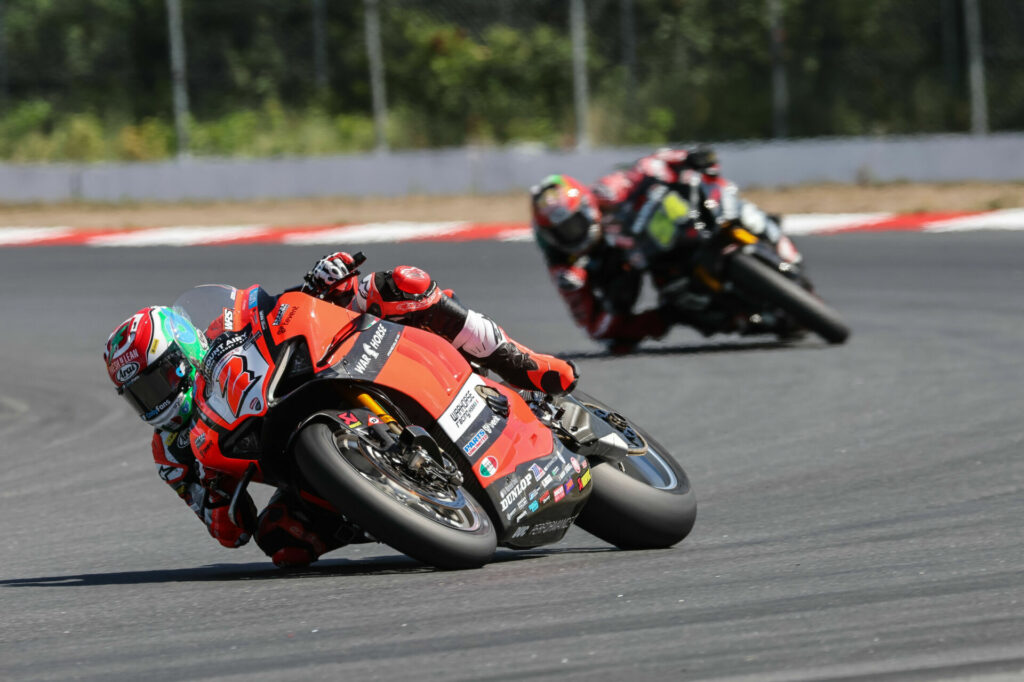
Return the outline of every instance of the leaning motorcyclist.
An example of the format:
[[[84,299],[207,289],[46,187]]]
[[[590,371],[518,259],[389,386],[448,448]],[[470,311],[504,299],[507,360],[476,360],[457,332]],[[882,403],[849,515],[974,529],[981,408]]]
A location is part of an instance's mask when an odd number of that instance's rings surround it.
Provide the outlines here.
[[[775,242],[781,234],[777,219],[737,196],[735,186],[721,176],[716,155],[708,146],[691,149],[662,149],[635,162],[631,167],[608,174],[589,187],[566,175],[550,175],[531,190],[532,223],[535,235],[557,290],[566,302],[576,323],[593,339],[606,343],[613,353],[630,352],[642,339],[662,337],[674,323],[688,324],[705,335],[725,331],[744,331],[713,308],[707,292],[688,288],[692,255],[699,243],[700,217],[693,208],[703,206],[738,218],[751,232]],[[677,192],[693,219],[680,230],[671,253],[659,257],[644,251],[633,232],[633,224],[644,221],[644,208],[663,197],[667,189]],[[676,291],[669,302],[641,312],[634,311],[647,272],[660,293],[670,284]]]
[[[340,522],[336,516],[278,490],[259,516],[248,492],[240,496],[238,526],[229,518],[229,504],[238,481],[220,473],[206,470],[192,452],[189,434],[195,416],[194,381],[208,348],[208,338],[171,307],[150,306],[142,309],[116,327],[107,340],[104,357],[111,380],[144,421],[156,429],[151,445],[158,472],[205,524],[210,534],[227,548],[243,546],[254,532],[256,543],[280,567],[306,566],[331,549],[367,539],[357,530]],[[357,278],[353,256],[342,251],[322,257],[306,275],[300,289],[339,305],[431,331],[448,340],[467,357],[516,387],[556,394],[573,390],[578,377],[573,363],[533,351],[511,339],[491,318],[461,305],[450,290],[441,290],[425,271],[404,265]]]

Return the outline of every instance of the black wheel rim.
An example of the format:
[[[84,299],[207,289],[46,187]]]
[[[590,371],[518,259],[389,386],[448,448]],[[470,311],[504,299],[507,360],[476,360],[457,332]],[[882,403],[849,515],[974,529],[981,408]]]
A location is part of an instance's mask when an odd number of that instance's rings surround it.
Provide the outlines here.
[[[461,488],[426,483],[414,476],[398,462],[374,445],[363,440],[349,437],[336,438],[339,455],[365,480],[377,490],[419,515],[452,529],[468,532],[478,531],[482,524],[481,516],[472,501]]]
[[[583,402],[586,409],[613,428],[626,440],[630,447],[630,454],[613,465],[621,471],[653,488],[667,490],[673,490],[678,486],[679,480],[673,468],[665,455],[660,452],[660,447],[655,442],[644,436],[642,431],[631,425],[628,419],[621,415],[594,404]]]

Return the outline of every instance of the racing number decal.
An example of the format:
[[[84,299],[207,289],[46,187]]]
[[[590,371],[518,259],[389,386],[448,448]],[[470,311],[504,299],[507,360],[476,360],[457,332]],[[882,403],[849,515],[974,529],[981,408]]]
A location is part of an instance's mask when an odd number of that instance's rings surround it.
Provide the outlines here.
[[[237,355],[230,358],[224,365],[217,379],[222,391],[221,395],[225,398],[229,407],[234,414],[238,415],[245,396],[256,380],[255,374],[247,367],[245,356]]]

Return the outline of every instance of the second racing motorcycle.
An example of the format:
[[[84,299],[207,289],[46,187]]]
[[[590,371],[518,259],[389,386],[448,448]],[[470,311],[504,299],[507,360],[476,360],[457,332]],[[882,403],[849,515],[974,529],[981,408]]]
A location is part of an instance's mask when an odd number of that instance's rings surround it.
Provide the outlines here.
[[[751,204],[741,201],[733,184],[715,192],[715,198],[703,199],[696,181],[688,185],[653,184],[642,207],[626,227],[606,237],[628,251],[631,266],[649,271],[656,285],[662,309],[677,311],[681,322],[695,325],[705,333],[773,334],[784,339],[797,338],[810,330],[832,345],[845,342],[851,331],[836,312],[815,293],[800,253],[781,229],[780,218],[766,214]]]
[[[479,373],[451,344],[434,334],[345,309],[296,290],[273,297],[257,284],[240,290],[226,285],[205,285],[186,292],[174,306],[210,337],[210,347],[196,381],[198,418],[188,437],[204,468],[240,479],[229,511],[236,518],[238,496],[252,480],[292,491],[300,502],[328,510],[361,539],[380,541],[425,563],[447,569],[479,567],[491,560],[497,546],[522,549],[558,542],[573,524],[622,549],[665,548],[685,539],[694,524],[697,504],[686,474],[670,453],[643,429],[610,406],[582,392],[556,397],[515,389]]]

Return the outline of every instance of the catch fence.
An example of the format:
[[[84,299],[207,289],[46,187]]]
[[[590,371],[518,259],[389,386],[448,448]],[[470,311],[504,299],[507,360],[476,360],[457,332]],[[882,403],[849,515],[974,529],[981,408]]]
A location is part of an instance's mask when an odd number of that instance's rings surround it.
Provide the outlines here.
[[[830,136],[1012,131],[1024,129],[1024,45],[1024,1],[1010,0],[475,0],[134,0],[0,0],[0,158],[19,161],[66,159],[157,159],[178,153],[223,156],[321,155],[375,149],[421,149],[468,145],[535,144],[550,148],[660,144],[672,141],[755,140]]]

